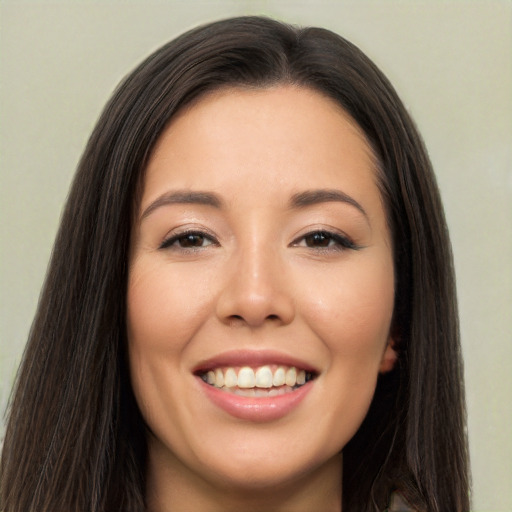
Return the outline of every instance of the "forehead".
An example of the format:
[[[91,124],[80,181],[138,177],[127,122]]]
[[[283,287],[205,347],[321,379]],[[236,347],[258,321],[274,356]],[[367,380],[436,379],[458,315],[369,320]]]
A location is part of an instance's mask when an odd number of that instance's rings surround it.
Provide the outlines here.
[[[158,141],[146,169],[144,197],[155,195],[163,186],[185,189],[205,187],[219,191],[232,189],[237,181],[245,188],[252,187],[255,191],[267,187],[296,189],[337,187],[342,184],[349,189],[375,189],[376,175],[375,158],[363,132],[352,118],[333,100],[311,89],[282,85],[263,89],[233,88],[219,90],[208,94],[182,110],[174,117]]]

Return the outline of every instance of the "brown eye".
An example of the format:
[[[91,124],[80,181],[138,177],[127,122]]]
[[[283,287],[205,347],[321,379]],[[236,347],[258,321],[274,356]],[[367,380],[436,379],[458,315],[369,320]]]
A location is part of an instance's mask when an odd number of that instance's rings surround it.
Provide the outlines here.
[[[186,232],[184,233],[179,233],[167,239],[160,245],[159,249],[201,249],[213,244],[217,244],[216,240],[212,237],[202,232]]]
[[[302,236],[294,241],[292,245],[299,247],[301,246],[319,250],[340,251],[348,249],[353,249],[355,250],[361,248],[352,241],[348,236],[333,232],[318,230],[320,231],[313,231]]]
[[[180,237],[177,241],[180,247],[185,248],[198,247],[202,247],[205,241],[205,237],[200,234],[189,233]]]
[[[304,237],[305,244],[309,247],[328,247],[333,241],[333,237],[329,233],[323,232],[316,232],[308,235]]]

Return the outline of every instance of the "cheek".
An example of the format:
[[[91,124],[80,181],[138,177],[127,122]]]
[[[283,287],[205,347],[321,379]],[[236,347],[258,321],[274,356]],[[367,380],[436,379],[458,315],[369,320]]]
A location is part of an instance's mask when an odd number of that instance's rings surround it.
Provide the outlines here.
[[[389,338],[389,332],[394,302],[394,282],[392,264],[386,265],[381,264],[372,268],[371,264],[362,268],[348,266],[328,279],[312,281],[307,309],[310,323],[319,336],[326,343],[333,354],[362,360],[379,359]]]
[[[175,271],[165,262],[155,262],[143,254],[131,264],[127,295],[127,329],[129,364],[132,387],[140,411],[151,431],[159,438],[181,436],[180,427],[174,420],[177,414],[188,415],[182,397],[186,390],[184,388],[189,372],[186,359],[183,355],[191,339],[204,322],[209,310],[204,289],[197,285],[199,277],[182,268]]]
[[[198,280],[196,275],[188,275],[186,271],[169,272],[168,265],[147,265],[142,259],[131,267],[128,286],[127,309],[128,339],[131,346],[137,349],[140,354],[150,356],[166,353],[167,355],[181,351],[201,325],[209,308],[207,303],[208,297],[208,292],[204,285],[198,286]]]
[[[132,264],[129,276],[127,298],[127,332],[129,361],[132,386],[140,408],[149,424],[153,423],[151,417],[166,409],[163,405],[168,400],[174,400],[165,394],[178,392],[176,386],[179,381],[178,376],[187,371],[182,355],[189,342],[200,327],[207,307],[201,293],[191,284],[195,281],[184,272],[169,272],[169,266],[148,261],[142,256]]]
[[[341,447],[354,435],[366,416],[374,394],[380,364],[389,336],[394,297],[394,283],[392,265],[373,268],[366,266],[360,271],[356,267],[338,272],[332,279],[310,280],[310,284],[315,284],[304,309],[307,313],[308,324],[329,352],[329,366],[325,379],[321,382],[325,396],[329,397],[329,413],[322,420],[325,432],[339,432],[340,437],[337,441]]]

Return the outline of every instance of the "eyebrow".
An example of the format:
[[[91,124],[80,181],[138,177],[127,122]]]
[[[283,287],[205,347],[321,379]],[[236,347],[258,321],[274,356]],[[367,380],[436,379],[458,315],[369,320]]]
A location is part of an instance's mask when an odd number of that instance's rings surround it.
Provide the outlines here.
[[[160,196],[146,207],[140,218],[141,221],[157,209],[164,206],[174,204],[196,204],[210,206],[219,209],[223,207],[223,202],[219,196],[211,192],[195,191],[174,191],[165,193]],[[334,189],[319,189],[317,190],[310,190],[294,194],[291,198],[289,203],[291,209],[301,209],[313,205],[328,202],[340,202],[348,204],[354,207],[362,213],[368,221],[368,216],[365,210],[357,201],[347,194],[341,191]]]
[[[196,204],[210,206],[217,208],[221,208],[223,204],[222,200],[215,194],[209,192],[195,191],[171,191],[163,194],[147,206],[143,212],[140,218],[141,221],[152,213],[152,212],[161,207],[173,204]]]
[[[290,201],[290,207],[293,209],[299,209],[320,203],[331,202],[340,202],[348,204],[354,207],[362,213],[368,221],[368,215],[362,206],[353,198],[340,190],[332,189],[319,189],[317,190],[309,190],[293,195]]]

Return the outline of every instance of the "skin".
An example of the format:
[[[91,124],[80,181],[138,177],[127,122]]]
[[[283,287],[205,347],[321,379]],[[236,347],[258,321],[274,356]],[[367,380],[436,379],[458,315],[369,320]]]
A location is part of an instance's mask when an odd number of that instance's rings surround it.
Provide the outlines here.
[[[375,160],[360,128],[334,101],[307,89],[283,85],[265,89],[225,89],[205,96],[175,117],[159,140],[147,167],[139,215],[133,232],[127,301],[130,372],[135,395],[148,427],[149,461],[147,492],[150,511],[310,510],[341,510],[341,450],[361,425],[374,393],[378,373],[391,369],[395,359],[390,332],[394,293],[394,274],[390,235],[376,179]],[[206,398],[192,369],[204,360],[233,349],[254,350],[272,349],[307,362],[319,372],[304,400],[282,418],[261,422],[236,419]],[[222,206],[192,203],[165,204],[158,198],[175,191],[199,191],[217,194]],[[339,190],[353,201],[322,201],[300,207],[289,206],[295,194],[318,189]],[[350,239],[352,245],[344,247],[328,236],[325,244],[308,233],[331,232]],[[203,238],[194,238],[194,247],[181,247],[176,235],[191,230],[204,233]],[[161,247],[171,237],[175,243]]]

